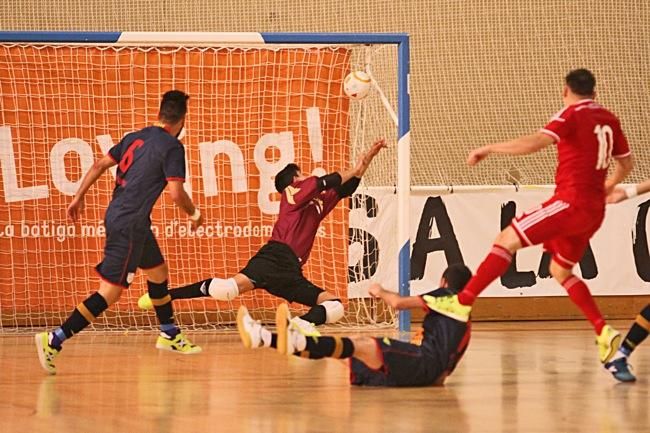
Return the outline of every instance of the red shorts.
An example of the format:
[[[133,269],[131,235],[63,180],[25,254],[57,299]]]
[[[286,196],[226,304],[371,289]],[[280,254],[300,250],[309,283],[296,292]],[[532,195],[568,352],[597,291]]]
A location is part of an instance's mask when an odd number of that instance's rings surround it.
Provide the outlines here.
[[[554,261],[566,268],[571,268],[581,260],[591,238],[601,225],[604,217],[604,207],[587,207],[569,203],[556,196],[554,196],[539,206],[514,219],[511,225],[515,230],[524,246],[543,244],[544,249],[552,254]]]

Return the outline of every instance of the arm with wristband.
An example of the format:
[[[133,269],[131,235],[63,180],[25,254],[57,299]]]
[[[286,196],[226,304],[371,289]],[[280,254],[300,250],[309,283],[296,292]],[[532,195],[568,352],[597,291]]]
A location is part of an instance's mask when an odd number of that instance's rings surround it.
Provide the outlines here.
[[[638,184],[634,184],[625,186],[624,187],[618,186],[611,192],[607,195],[607,203],[613,204],[614,203],[618,203],[625,200],[645,193],[650,192],[650,179],[645,181]]]

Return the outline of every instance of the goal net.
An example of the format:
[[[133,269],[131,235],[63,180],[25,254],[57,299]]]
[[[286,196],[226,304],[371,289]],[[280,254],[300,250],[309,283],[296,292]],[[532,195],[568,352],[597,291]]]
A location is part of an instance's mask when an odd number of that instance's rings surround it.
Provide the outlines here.
[[[213,276],[234,276],[269,238],[279,204],[272,176],[289,162],[298,162],[303,171],[317,175],[346,167],[378,137],[386,137],[392,147],[378,157],[363,181],[365,186],[395,186],[397,129],[377,91],[359,103],[344,96],[341,81],[352,70],[369,68],[393,108],[397,102],[397,50],[394,45],[296,45],[220,46],[212,44],[147,45],[4,43],[0,45],[0,160],[2,167],[2,208],[0,212],[0,308],[2,331],[23,327],[50,327],[59,325],[79,302],[98,287],[94,267],[101,259],[104,237],[103,216],[114,186],[114,172],[101,177],[88,193],[81,224],[67,222],[65,210],[89,166],[125,135],[155,122],[161,95],[167,90],[179,88],[190,95],[184,142],[188,164],[187,188],[205,217],[205,226],[192,233],[188,220],[164,192],[152,215],[153,228],[170,269],[170,288],[177,287]],[[365,218],[377,211],[377,205],[363,195],[364,186],[353,200],[342,201],[321,226],[311,257],[304,269],[306,277],[344,300],[347,313],[342,323],[347,326],[394,322],[394,313],[362,296],[370,278],[377,272],[378,253],[369,233],[350,226],[350,218]],[[239,304],[244,303],[255,317],[269,319],[280,301],[262,290],[256,290],[227,303],[206,299],[174,302],[177,317],[183,325],[220,326],[232,324]],[[99,328],[146,328],[156,325],[155,313],[138,311],[137,298],[146,291],[145,276],[140,272],[120,301],[93,324]],[[295,304],[295,312],[305,311]]]

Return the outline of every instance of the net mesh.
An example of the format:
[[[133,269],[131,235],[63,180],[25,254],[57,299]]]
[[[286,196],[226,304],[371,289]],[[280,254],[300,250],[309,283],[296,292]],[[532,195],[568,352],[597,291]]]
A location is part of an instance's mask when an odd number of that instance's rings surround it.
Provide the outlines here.
[[[412,185],[498,185],[510,182],[509,172],[517,168],[523,184],[553,184],[555,154],[552,149],[529,157],[498,157],[470,170],[465,164],[466,153],[476,146],[538,130],[561,106],[560,94],[563,76],[574,67],[589,67],[595,72],[598,82],[599,100],[620,117],[638,162],[630,181],[639,181],[650,176],[650,153],[643,151],[650,146],[645,109],[650,93],[650,34],[647,24],[650,20],[650,3],[640,0],[617,0],[609,2],[595,2],[591,0],[558,0],[539,2],[508,0],[412,0],[407,3],[381,0],[359,0],[343,6],[338,0],[303,1],[299,5],[289,1],[248,1],[222,0],[217,8],[211,0],[189,0],[161,6],[155,1],[113,0],[109,2],[61,0],[54,9],[47,0],[5,0],[0,5],[0,28],[9,30],[208,31],[408,32],[411,38],[412,148]]]
[[[639,0],[596,2],[589,0],[556,0],[541,2],[526,2],[511,0],[412,0],[407,3],[378,0],[361,0],[344,4],[336,0],[288,2],[222,0],[217,8],[211,0],[174,1],[161,8],[158,1],[113,0],[109,2],[61,0],[54,9],[47,0],[6,0],[0,3],[0,28],[8,30],[169,31],[212,31],[407,32],[411,38],[411,91],[412,185],[498,185],[512,182],[511,173],[518,173],[522,184],[552,184],[556,159],[553,148],[527,157],[495,157],[470,170],[464,163],[468,151],[474,147],[537,130],[561,106],[560,93],[564,73],[577,66],[593,69],[598,79],[598,99],[620,117],[638,164],[629,180],[635,183],[650,177],[650,140],[646,110],[650,88],[650,31],[650,3]],[[53,271],[68,288],[79,284],[74,274],[96,260],[100,241],[81,257],[66,252],[72,264],[65,268],[34,266],[38,256],[31,248],[52,252],[60,250],[59,242],[42,237],[34,247],[19,239],[0,252],[3,258],[0,272],[7,288],[28,273],[36,281],[48,281]],[[354,137],[378,133],[390,137],[394,132],[387,117],[375,120],[382,107],[370,103],[376,94],[370,94],[368,103],[349,105],[351,154],[356,154]],[[351,68],[360,69],[366,63],[366,50],[388,50],[374,57],[371,68],[394,107],[396,93],[390,73],[395,53],[386,47],[364,47],[349,54]],[[394,185],[394,153],[385,152],[367,174],[365,182],[370,185]],[[96,109],[96,101],[88,100],[90,108],[78,105],[81,100],[64,101],[55,123],[62,129],[71,116]],[[24,154],[16,162],[21,187],[40,185],[39,174]],[[38,290],[48,304],[74,305],[43,285]],[[43,129],[39,113],[31,107],[20,112],[21,122],[34,123],[35,130]],[[46,210],[50,220],[61,217],[54,213],[67,203],[68,197],[52,195],[52,209]],[[1,91],[13,94],[22,90],[12,76],[10,85]],[[2,224],[13,222],[9,207],[0,210]],[[25,211],[40,212],[36,203],[24,202]],[[57,97],[33,102],[35,106],[51,104]],[[167,256],[181,253],[173,248],[166,249]],[[76,160],[66,161],[66,167],[75,167]],[[137,119],[144,121],[149,112],[142,112]],[[16,289],[37,290],[24,284]],[[6,112],[8,102],[3,99],[2,113]],[[50,148],[38,149],[44,156]]]
[[[272,177],[289,162],[297,162],[305,173],[323,174],[349,166],[351,155],[367,147],[376,136],[365,131],[368,126],[387,122],[374,96],[350,109],[350,101],[342,92],[342,80],[359,58],[370,59],[375,54],[364,47],[184,48],[2,45],[0,49],[0,144],[6,205],[3,209],[0,246],[5,258],[0,262],[0,303],[3,326],[55,326],[67,317],[72,306],[82,301],[98,282],[91,265],[101,261],[104,236],[103,217],[114,183],[114,176],[104,175],[87,194],[83,222],[77,226],[66,221],[65,209],[90,164],[127,133],[154,122],[162,92],[176,87],[191,94],[186,126],[189,133],[185,140],[192,199],[205,215],[206,225],[193,234],[186,218],[164,193],[152,215],[153,228],[171,270],[173,288],[214,276],[227,278],[238,272],[270,236],[278,205]],[[370,302],[348,300],[348,207],[339,204],[322,225],[304,275],[342,299],[348,310],[342,324],[349,325],[393,321],[393,315]],[[206,300],[176,302],[177,315],[183,324],[219,326],[232,323],[238,306],[243,302],[256,317],[271,319],[279,300],[261,291],[254,291],[229,302]],[[155,324],[155,315],[137,310],[137,297],[146,291],[145,278],[140,275],[116,306],[96,322],[95,327],[147,327]],[[355,125],[356,137],[350,137],[351,125]],[[394,135],[395,125],[384,128]],[[396,78],[385,74],[377,79]]]

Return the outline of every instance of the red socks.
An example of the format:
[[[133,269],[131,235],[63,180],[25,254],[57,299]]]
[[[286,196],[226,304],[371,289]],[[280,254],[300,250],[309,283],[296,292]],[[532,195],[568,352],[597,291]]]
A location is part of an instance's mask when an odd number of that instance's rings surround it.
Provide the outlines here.
[[[482,291],[494,280],[506,272],[512,260],[512,254],[506,249],[498,245],[493,245],[492,249],[488,255],[477,269],[476,273],[470,280],[462,291],[458,295],[459,302],[464,305],[471,306]]]
[[[509,266],[512,260],[512,254],[506,249],[498,245],[493,245],[492,249],[488,255],[477,269],[476,273],[458,295],[459,302],[464,305],[471,306],[475,300],[485,288],[497,278],[505,273]],[[600,335],[602,329],[606,324],[586,284],[580,279],[572,275],[562,283],[573,303],[580,308],[580,309],[594,327],[597,334]]]
[[[580,279],[572,275],[565,280],[562,285],[566,290],[570,298],[576,306],[578,306],[583,313],[592,324],[597,334],[600,335],[602,329],[606,324],[586,284]]]

